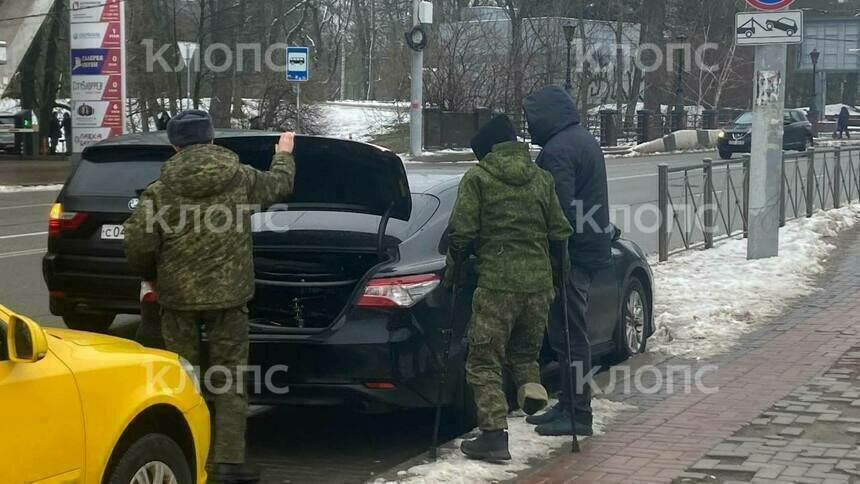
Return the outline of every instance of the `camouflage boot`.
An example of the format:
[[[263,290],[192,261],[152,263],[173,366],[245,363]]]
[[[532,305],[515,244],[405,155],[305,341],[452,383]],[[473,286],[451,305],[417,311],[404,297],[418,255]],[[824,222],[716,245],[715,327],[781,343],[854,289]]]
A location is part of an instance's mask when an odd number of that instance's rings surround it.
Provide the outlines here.
[[[468,458],[489,461],[496,461],[511,460],[508,444],[508,433],[504,430],[492,430],[488,431],[481,431],[481,434],[475,439],[462,441],[461,450]]]

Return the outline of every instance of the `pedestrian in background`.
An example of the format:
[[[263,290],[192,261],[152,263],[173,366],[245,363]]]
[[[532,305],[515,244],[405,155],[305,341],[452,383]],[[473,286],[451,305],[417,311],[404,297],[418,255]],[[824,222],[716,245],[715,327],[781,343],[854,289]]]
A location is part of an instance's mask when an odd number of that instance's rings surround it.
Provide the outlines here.
[[[572,369],[561,363],[561,395],[559,403],[543,414],[527,418],[527,422],[537,425],[536,430],[541,435],[587,435],[593,434],[590,383],[579,376],[588,376],[591,370],[591,349],[589,340],[587,315],[591,283],[595,273],[611,265],[608,194],[605,160],[598,142],[581,124],[577,108],[567,92],[560,87],[550,86],[537,91],[526,98],[524,106],[533,143],[543,148],[536,161],[537,165],[553,175],[556,191],[566,216],[574,231],[569,247],[569,255],[572,266],[567,281],[568,320],[564,320],[561,298],[557,298],[552,307],[548,333],[550,343],[560,363],[566,361],[565,324],[569,325]],[[569,415],[570,399],[573,399],[576,423],[573,429]],[[573,371],[574,388],[570,388],[570,371]]]
[[[476,439],[464,441],[460,450],[470,458],[495,461],[511,459],[506,431],[508,408],[503,386],[502,365],[509,365],[518,389],[517,396],[520,407],[529,415],[546,407],[548,396],[540,381],[539,353],[544,339],[549,308],[554,292],[553,265],[549,256],[552,245],[564,248],[572,231],[559,204],[551,175],[535,166],[531,159],[528,144],[518,142],[515,129],[508,116],[498,116],[482,128],[471,144],[480,163],[467,172],[460,183],[458,196],[450,219],[448,263],[445,279],[447,286],[459,286],[465,260],[472,251],[477,255],[477,288],[474,294],[471,321],[468,331],[469,350],[466,365],[466,378],[474,393],[481,433]],[[558,281],[565,264],[559,260],[555,265]]]
[[[847,107],[843,106],[838,116],[837,121],[837,132],[839,139],[843,139],[843,135],[849,139],[850,139],[849,123],[850,117],[850,113]]]
[[[281,136],[269,172],[262,172],[241,163],[235,153],[213,144],[214,130],[209,113],[190,109],[174,117],[167,126],[167,136],[178,153],[164,163],[160,178],[142,193],[138,207],[126,223],[124,246],[130,265],[147,281],[151,282],[162,308],[162,331],[167,348],[179,354],[196,366],[200,364],[201,325],[205,325],[208,342],[208,367],[221,370],[211,372],[211,388],[219,389],[213,397],[214,430],[210,476],[215,482],[258,482],[260,473],[245,464],[245,439],[247,408],[247,395],[237,382],[246,381],[240,373],[247,364],[249,326],[247,304],[253,297],[254,283],[250,213],[241,207],[272,204],[283,201],[292,193],[295,169],[293,157],[294,135],[286,132]],[[188,213],[206,214],[204,222],[188,220]]]
[[[58,118],[59,114],[52,111],[49,123],[50,154],[57,154],[57,148],[60,138],[62,135],[62,125],[60,119]]]
[[[71,117],[68,112],[64,112],[62,119],[62,128],[66,154],[72,154],[72,134]]]

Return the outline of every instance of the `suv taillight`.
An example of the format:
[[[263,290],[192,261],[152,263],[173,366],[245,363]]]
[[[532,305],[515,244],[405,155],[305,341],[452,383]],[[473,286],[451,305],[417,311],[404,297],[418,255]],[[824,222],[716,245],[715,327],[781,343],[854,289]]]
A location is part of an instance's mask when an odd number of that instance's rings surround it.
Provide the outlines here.
[[[377,308],[390,307],[408,308],[416,304],[439,285],[442,278],[436,274],[423,274],[418,275],[389,278],[372,279],[365,288],[363,294],[356,303],[357,307]]]
[[[56,203],[52,205],[49,216],[49,237],[57,237],[62,231],[77,230],[87,218],[87,214],[83,212],[65,212],[61,203]]]

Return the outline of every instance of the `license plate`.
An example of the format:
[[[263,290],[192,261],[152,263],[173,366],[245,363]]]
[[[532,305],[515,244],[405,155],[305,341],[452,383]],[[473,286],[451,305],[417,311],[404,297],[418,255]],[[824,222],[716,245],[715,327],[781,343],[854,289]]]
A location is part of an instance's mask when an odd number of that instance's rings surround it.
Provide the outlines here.
[[[101,228],[101,240],[124,240],[124,227],[121,225],[103,225]]]
[[[730,145],[737,146],[741,146],[745,144],[746,143],[742,140],[731,140],[727,143]]]

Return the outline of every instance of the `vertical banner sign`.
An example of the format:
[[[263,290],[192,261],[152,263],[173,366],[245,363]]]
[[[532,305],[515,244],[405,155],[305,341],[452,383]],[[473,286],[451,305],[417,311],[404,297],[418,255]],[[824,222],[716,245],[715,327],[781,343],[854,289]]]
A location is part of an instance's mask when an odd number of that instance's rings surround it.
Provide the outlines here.
[[[72,0],[70,15],[70,66],[72,125],[72,153],[81,153],[83,149],[104,139],[123,134],[125,130],[126,108],[125,38],[124,25],[124,3],[120,0]]]

